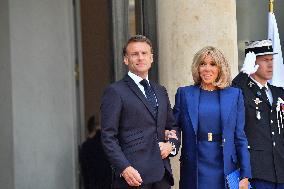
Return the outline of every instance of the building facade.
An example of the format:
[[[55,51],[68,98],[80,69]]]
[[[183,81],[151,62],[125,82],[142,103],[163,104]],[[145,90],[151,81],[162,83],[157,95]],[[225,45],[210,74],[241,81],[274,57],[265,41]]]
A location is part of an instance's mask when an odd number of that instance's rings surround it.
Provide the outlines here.
[[[122,61],[122,46],[129,36],[137,33],[147,35],[154,42],[154,64],[149,77],[167,87],[172,105],[174,104],[174,95],[178,86],[188,85],[192,83],[190,67],[194,53],[204,46],[211,45],[220,48],[228,58],[231,65],[232,76],[238,74],[238,68],[244,58],[244,41],[262,39],[267,37],[267,26],[268,0],[223,0],[217,1],[211,0],[78,0],[0,0],[0,7],[0,121],[0,188],[7,189],[80,189],[80,174],[78,160],[78,150],[79,146],[86,136],[85,122],[91,115],[95,115],[99,126],[99,110],[101,94],[106,85],[123,77],[126,71]],[[284,6],[284,1],[275,0],[275,12],[277,20],[284,19],[284,12],[279,9]],[[178,188],[179,172],[179,162],[177,157],[172,159],[177,184],[172,188]],[[280,38],[284,39],[284,24],[279,22]]]

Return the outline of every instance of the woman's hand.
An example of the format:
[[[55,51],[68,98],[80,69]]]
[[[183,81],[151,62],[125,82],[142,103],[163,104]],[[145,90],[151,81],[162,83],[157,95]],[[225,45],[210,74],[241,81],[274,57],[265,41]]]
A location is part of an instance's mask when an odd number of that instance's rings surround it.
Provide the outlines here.
[[[239,185],[239,189],[248,189],[248,185],[249,183],[248,178],[242,178],[244,179],[240,180]]]
[[[165,139],[166,141],[170,139],[170,138],[174,138],[174,139],[178,140],[176,133],[176,131],[174,130],[165,130]]]

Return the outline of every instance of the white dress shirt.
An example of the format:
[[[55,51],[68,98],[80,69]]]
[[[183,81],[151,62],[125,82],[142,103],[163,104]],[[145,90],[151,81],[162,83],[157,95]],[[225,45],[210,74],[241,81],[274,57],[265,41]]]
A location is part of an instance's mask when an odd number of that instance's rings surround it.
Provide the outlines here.
[[[139,83],[144,79],[139,76],[129,71],[128,74],[128,76],[132,78],[137,85],[144,95],[146,98],[146,96],[145,92],[144,87]],[[146,79],[148,82],[149,83],[148,77],[147,75]]]

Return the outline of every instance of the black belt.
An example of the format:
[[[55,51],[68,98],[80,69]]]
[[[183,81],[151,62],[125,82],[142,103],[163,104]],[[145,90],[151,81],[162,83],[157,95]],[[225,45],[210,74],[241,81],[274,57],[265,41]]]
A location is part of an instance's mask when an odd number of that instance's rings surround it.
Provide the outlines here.
[[[198,133],[198,140],[201,141],[216,142],[221,142],[222,140],[222,134],[206,133]]]

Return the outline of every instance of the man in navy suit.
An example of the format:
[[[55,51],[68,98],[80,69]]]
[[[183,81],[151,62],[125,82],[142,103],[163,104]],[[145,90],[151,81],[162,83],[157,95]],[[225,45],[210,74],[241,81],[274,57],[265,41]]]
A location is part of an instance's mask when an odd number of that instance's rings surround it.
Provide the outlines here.
[[[173,130],[174,120],[168,96],[165,88],[155,83],[148,80],[148,72],[153,61],[152,45],[149,39],[141,35],[137,35],[130,38],[123,49],[124,63],[128,66],[129,72],[123,79],[110,85],[105,91],[102,99],[101,110],[102,143],[105,151],[115,171],[114,178],[114,188],[120,189],[129,188],[154,189],[169,189],[173,183],[173,178],[169,160],[169,156],[179,144],[179,140],[172,138],[165,141],[165,136],[166,130]]]

